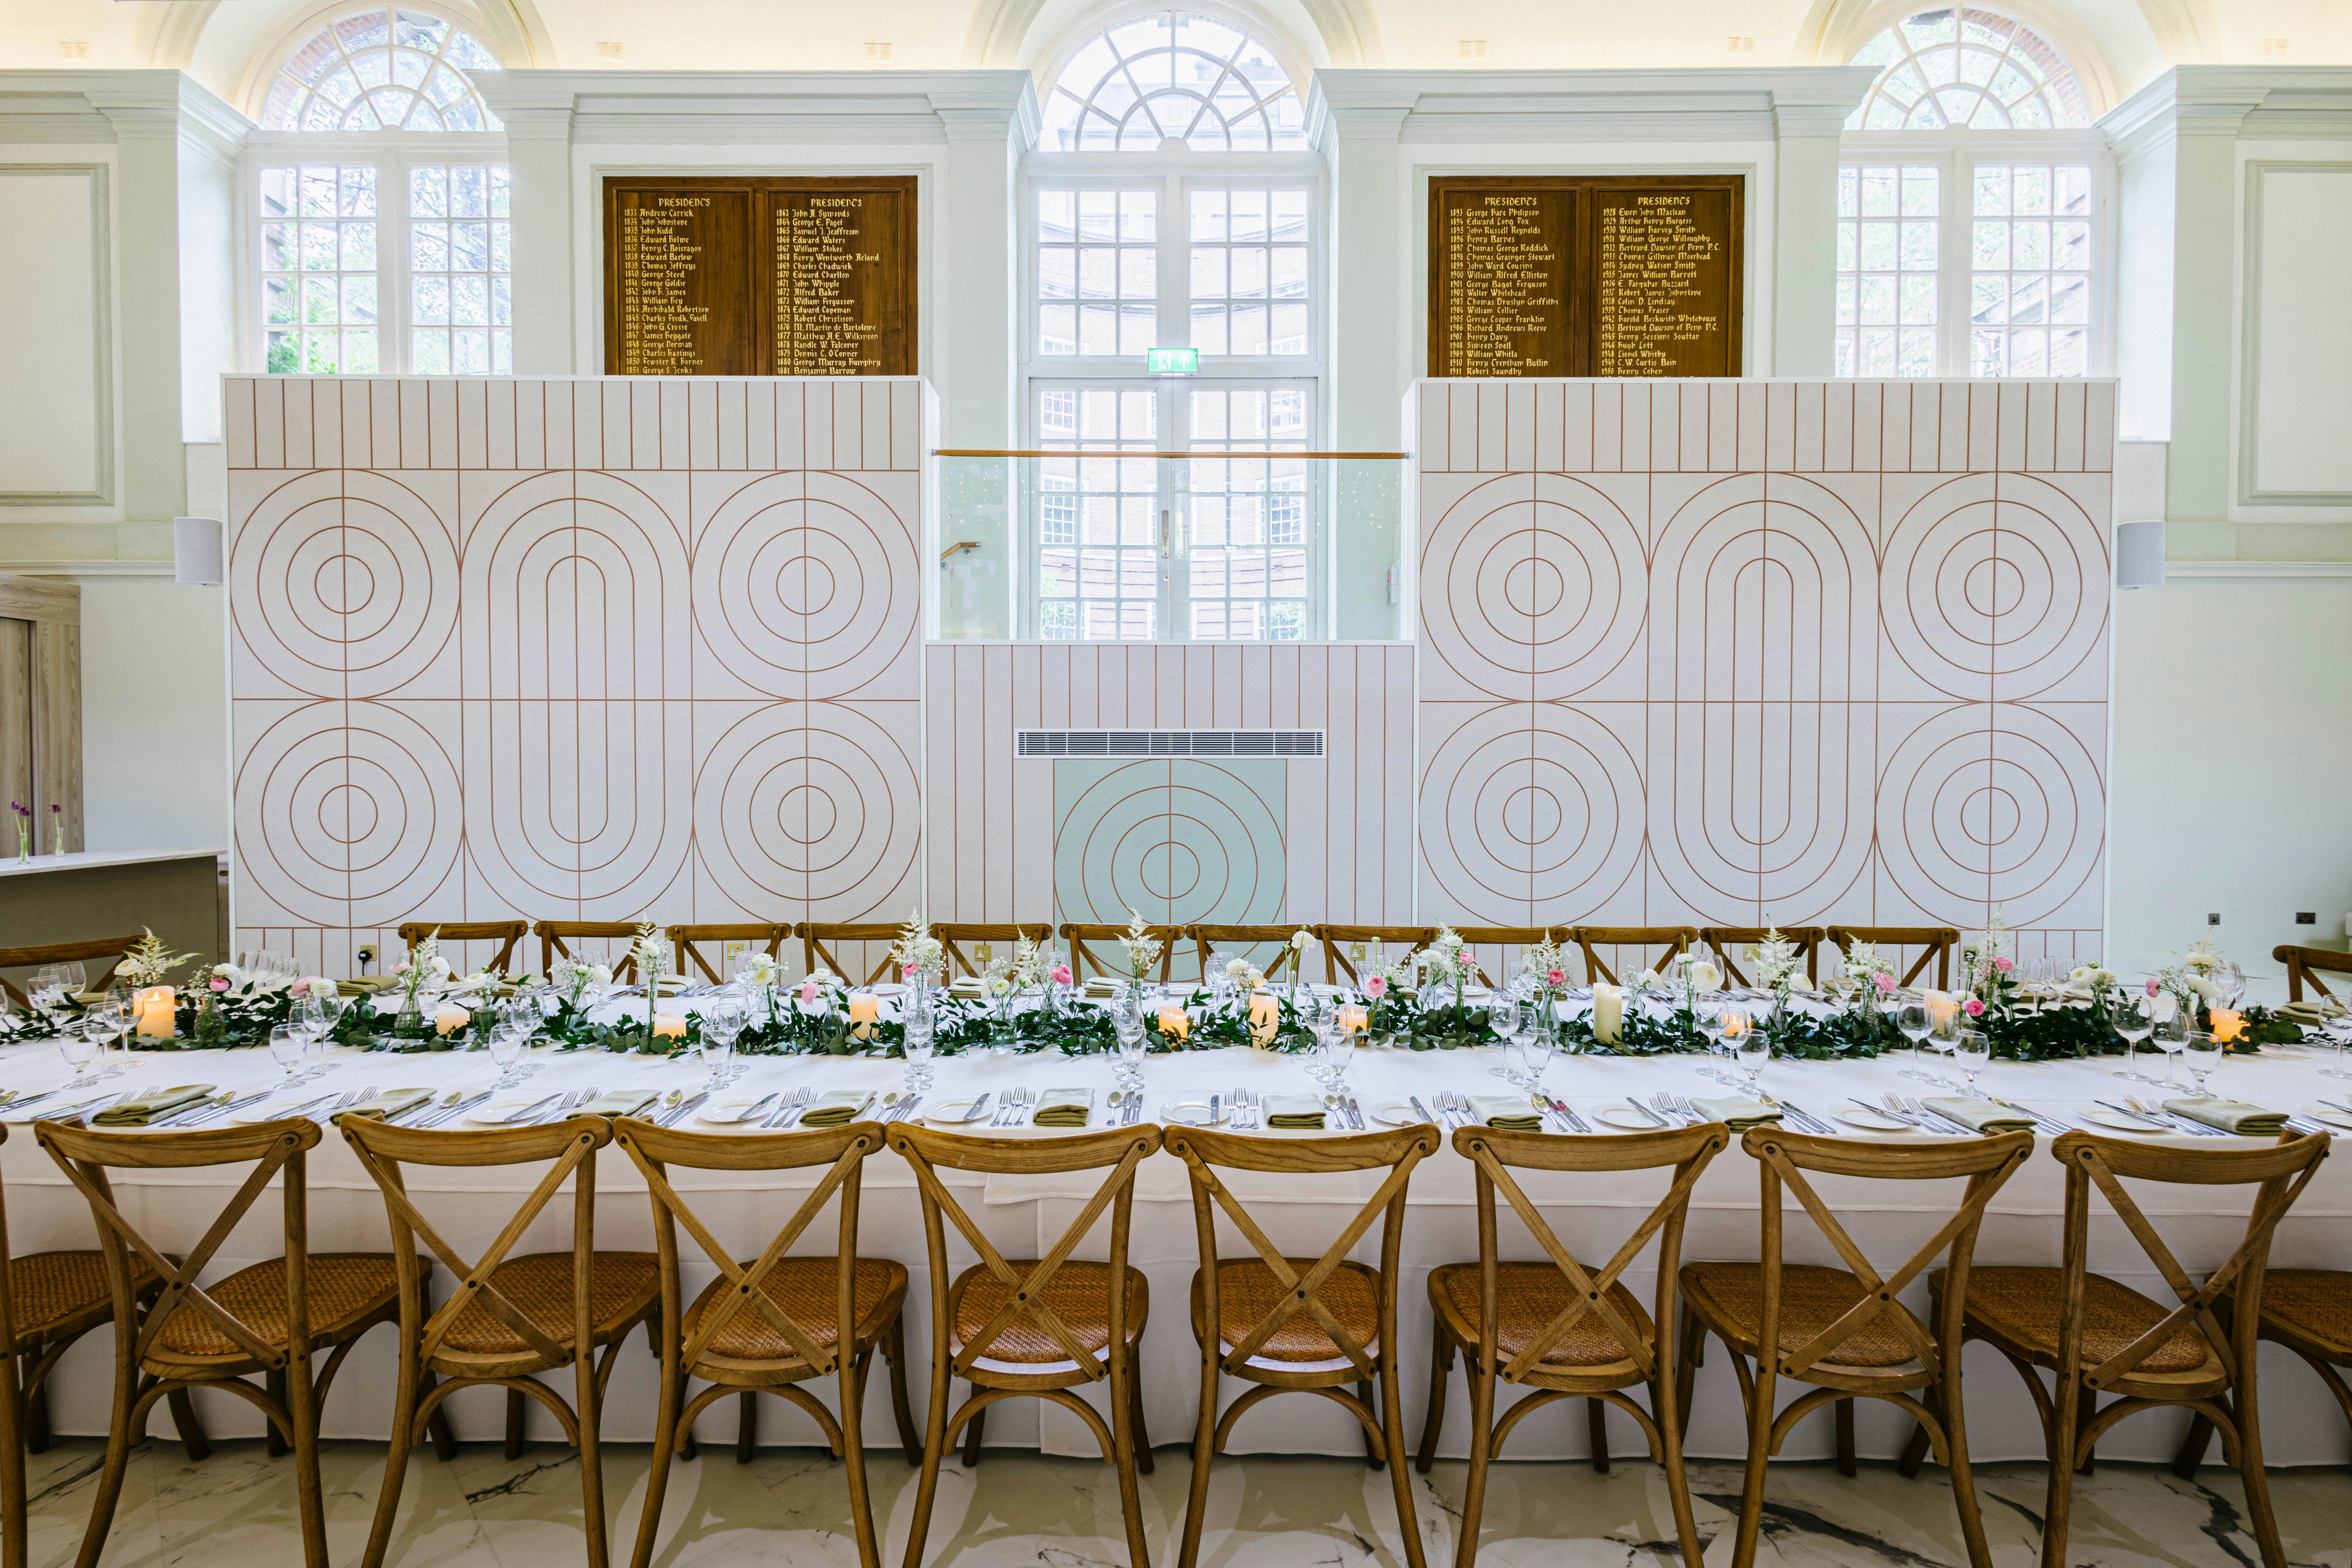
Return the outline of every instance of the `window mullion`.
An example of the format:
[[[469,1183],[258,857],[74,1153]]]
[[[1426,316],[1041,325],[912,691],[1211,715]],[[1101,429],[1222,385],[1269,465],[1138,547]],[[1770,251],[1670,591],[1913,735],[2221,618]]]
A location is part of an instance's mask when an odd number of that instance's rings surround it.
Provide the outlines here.
[[[377,162],[378,211],[377,238],[379,363],[387,374],[411,374],[411,335],[408,330],[409,285],[408,191],[407,159],[399,152],[386,152]]]
[[[1948,378],[1965,378],[1969,374],[1970,287],[1973,223],[1973,157],[1966,149],[1955,149],[1943,158],[1942,244],[1939,247],[1942,276],[1939,281],[1939,310],[1945,324],[1937,336],[1941,374]]]
[[[1155,347],[1190,344],[1190,293],[1189,202],[1184,177],[1171,174],[1161,183],[1156,254],[1158,285]]]

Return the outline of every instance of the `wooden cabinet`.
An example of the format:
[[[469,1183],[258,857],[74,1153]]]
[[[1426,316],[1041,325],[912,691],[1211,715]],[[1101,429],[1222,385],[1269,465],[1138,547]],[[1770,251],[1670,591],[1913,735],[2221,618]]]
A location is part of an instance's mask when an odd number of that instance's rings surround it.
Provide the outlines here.
[[[61,819],[68,851],[80,850],[83,841],[79,588],[70,584],[0,574],[0,811],[12,800],[33,807],[37,854],[55,852],[57,826]],[[10,811],[0,824],[0,848],[13,860],[17,847],[16,815]]]

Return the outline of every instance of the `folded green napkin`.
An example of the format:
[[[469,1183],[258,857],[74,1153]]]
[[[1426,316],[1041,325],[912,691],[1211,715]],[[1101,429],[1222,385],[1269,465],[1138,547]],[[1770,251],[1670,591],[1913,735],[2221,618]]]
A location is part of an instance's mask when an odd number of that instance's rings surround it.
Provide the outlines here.
[[[1470,1096],[1469,1101],[1475,1119],[1492,1128],[1517,1131],[1542,1131],[1543,1126],[1541,1115],[1526,1098],[1512,1096]]]
[[[1778,1124],[1782,1117],[1780,1110],[1753,1100],[1733,1097],[1716,1099],[1697,1099],[1694,1102],[1697,1110],[1709,1120],[1722,1122],[1734,1131],[1742,1131],[1753,1127]]]
[[[851,1121],[872,1102],[874,1096],[871,1090],[846,1089],[828,1092],[819,1098],[800,1121],[799,1125],[804,1128],[838,1126]]]
[[[1047,1089],[1040,1097],[1037,1110],[1031,1119],[1031,1125],[1048,1128],[1084,1127],[1088,1123],[1093,1100],[1093,1089],[1087,1088]]]
[[[1991,1135],[2021,1131],[2032,1131],[2034,1124],[2031,1117],[1985,1099],[1955,1096],[1927,1098],[1924,1102],[1928,1109],[1981,1134]]]
[[[2210,1097],[2165,1100],[2163,1109],[2231,1133],[2249,1136],[2274,1136],[2284,1127],[2287,1118],[2284,1112],[2267,1110],[2243,1102]]]
[[[397,978],[388,975],[373,975],[338,980],[337,986],[340,994],[346,996],[363,996],[395,988]]]
[[[1326,1124],[1326,1112],[1322,1100],[1317,1096],[1297,1094],[1271,1094],[1264,1097],[1262,1102],[1266,1126],[1271,1129],[1323,1129]]]
[[[433,1090],[427,1088],[394,1089],[339,1112],[335,1120],[349,1118],[391,1119],[425,1103],[433,1099]]]
[[[1113,977],[1097,975],[1088,977],[1085,984],[1085,994],[1087,999],[1108,999],[1117,997],[1125,983]]]
[[[602,1116],[611,1118],[635,1116],[651,1105],[659,1098],[657,1091],[649,1089],[615,1089],[604,1094],[578,1108],[573,1114]]]
[[[2342,1003],[2329,998],[2309,998],[2305,1000],[2284,1004],[2277,1010],[2280,1016],[2301,1023],[2319,1023],[2330,1017],[2342,1016],[2347,1010]]]
[[[173,1112],[186,1109],[214,1093],[214,1086],[205,1083],[158,1089],[124,1100],[92,1118],[94,1125],[105,1127],[144,1126]]]

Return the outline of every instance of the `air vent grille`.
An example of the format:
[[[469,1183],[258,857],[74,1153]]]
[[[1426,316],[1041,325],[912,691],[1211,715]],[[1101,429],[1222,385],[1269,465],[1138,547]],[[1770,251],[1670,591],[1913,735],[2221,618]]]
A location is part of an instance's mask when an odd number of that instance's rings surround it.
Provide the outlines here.
[[[1318,757],[1324,755],[1324,731],[1318,730],[1018,730],[1017,755],[1024,757],[1188,757],[1260,758]]]

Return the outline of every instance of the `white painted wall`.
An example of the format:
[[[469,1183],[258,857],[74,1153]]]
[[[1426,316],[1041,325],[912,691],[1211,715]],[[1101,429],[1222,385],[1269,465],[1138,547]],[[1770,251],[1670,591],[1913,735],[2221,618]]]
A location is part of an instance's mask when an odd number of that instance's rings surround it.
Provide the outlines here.
[[[225,589],[178,584],[164,578],[82,578],[82,662],[86,846],[92,850],[167,847],[218,848],[228,843],[229,801]]]
[[[2242,397],[2253,400],[2242,412],[2240,500],[2263,503],[2296,498],[2326,505],[2331,520],[2352,515],[2352,144],[2311,150],[2334,155],[2321,159],[2256,158],[2245,166],[2247,310]]]
[[[104,234],[104,167],[69,164],[51,167],[0,167],[0,493],[65,500],[93,498],[111,489],[106,414],[99,400],[110,395],[103,355],[110,300],[104,298],[104,276],[92,271]]]
[[[2215,941],[2253,975],[2283,974],[2269,956],[2275,944],[2340,939],[2352,900],[2352,837],[2343,820],[2352,778],[2352,722],[2347,722],[2345,672],[2352,668],[2352,576],[2237,580],[2189,579],[2116,595],[2111,756],[2110,962],[2133,970],[2162,963],[2203,934],[2209,910],[2223,915]],[[2257,982],[2257,1000],[2284,996],[2283,981]],[[2298,910],[2318,914],[2315,927],[2294,925]]]

